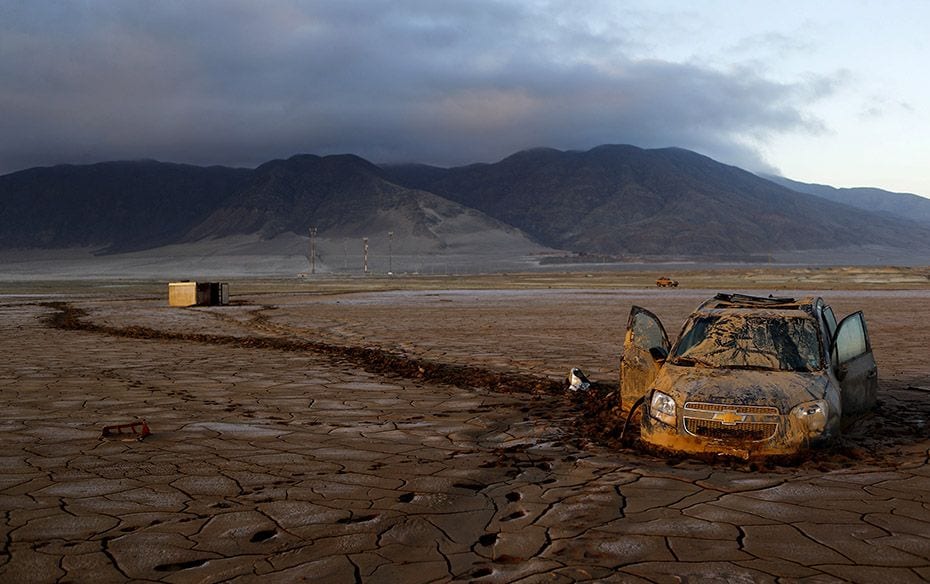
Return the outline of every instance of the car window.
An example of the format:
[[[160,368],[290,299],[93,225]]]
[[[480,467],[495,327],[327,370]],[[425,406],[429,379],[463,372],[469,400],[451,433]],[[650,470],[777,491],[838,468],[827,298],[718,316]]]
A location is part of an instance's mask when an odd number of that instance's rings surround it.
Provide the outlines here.
[[[634,315],[630,328],[633,334],[632,339],[633,344],[642,349],[647,351],[653,348],[660,347],[669,348],[665,343],[666,336],[658,321],[651,317],[645,312],[639,312]]]
[[[673,363],[677,365],[698,365],[727,368],[753,368],[794,371],[811,371],[823,369],[822,360],[816,323],[811,319],[800,317],[726,314],[695,317],[688,322],[674,353]]]
[[[860,312],[844,319],[837,333],[836,340],[837,361],[840,365],[868,351],[868,347],[862,315]]]
[[[835,315],[831,307],[825,306],[822,313],[823,315],[827,330],[827,332],[831,339],[835,333],[837,327],[837,323]]]

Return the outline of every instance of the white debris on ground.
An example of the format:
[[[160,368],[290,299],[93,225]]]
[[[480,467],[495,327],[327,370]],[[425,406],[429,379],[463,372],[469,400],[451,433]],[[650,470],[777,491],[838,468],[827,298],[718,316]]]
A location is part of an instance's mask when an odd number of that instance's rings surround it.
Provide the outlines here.
[[[569,376],[570,389],[573,391],[584,391],[590,388],[591,383],[579,368],[571,368]]]

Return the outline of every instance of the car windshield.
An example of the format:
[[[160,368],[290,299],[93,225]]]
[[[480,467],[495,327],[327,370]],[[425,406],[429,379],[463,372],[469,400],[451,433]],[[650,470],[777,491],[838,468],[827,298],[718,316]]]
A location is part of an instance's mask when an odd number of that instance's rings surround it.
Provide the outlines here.
[[[813,371],[823,368],[816,327],[812,320],[801,317],[725,314],[700,316],[690,320],[674,352],[672,362],[677,365],[690,366],[698,365],[710,367],[763,369],[793,371]]]

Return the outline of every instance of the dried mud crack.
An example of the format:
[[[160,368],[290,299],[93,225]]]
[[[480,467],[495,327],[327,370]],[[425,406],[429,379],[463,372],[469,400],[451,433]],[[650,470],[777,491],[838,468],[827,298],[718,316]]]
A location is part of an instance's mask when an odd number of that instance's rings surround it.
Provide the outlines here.
[[[473,365],[444,363],[421,359],[375,347],[356,347],[306,340],[260,336],[239,336],[168,331],[142,326],[115,327],[91,322],[86,311],[67,302],[48,302],[41,305],[55,310],[47,319],[49,325],[56,329],[90,332],[124,338],[191,342],[243,348],[315,353],[377,375],[511,394],[527,394],[539,397],[548,396],[567,407],[570,418],[559,424],[570,433],[565,438],[579,449],[591,442],[626,454],[655,456],[671,467],[689,459],[699,460],[705,463],[753,472],[787,470],[800,467],[824,471],[850,468],[866,464],[892,466],[900,462],[901,446],[922,442],[927,436],[923,420],[930,418],[930,401],[914,399],[906,394],[917,394],[921,392],[898,391],[881,399],[876,410],[858,422],[833,444],[825,448],[804,451],[797,455],[748,460],[712,454],[684,456],[680,454],[649,448],[639,440],[638,424],[633,423],[623,432],[627,412],[621,408],[615,387],[595,381],[587,392],[570,392],[566,381],[518,373],[497,371]],[[550,417],[551,410],[534,408],[534,416]]]
[[[570,440],[575,446],[582,447],[589,441],[618,450],[637,451],[642,446],[638,439],[638,428],[632,425],[625,439],[620,440],[626,414],[620,407],[616,392],[606,384],[594,382],[587,392],[568,392],[568,382],[524,374],[499,372],[471,365],[441,363],[415,358],[373,347],[353,347],[313,341],[254,336],[239,336],[174,332],[139,326],[117,327],[97,324],[89,321],[87,312],[66,302],[48,302],[41,305],[56,310],[48,318],[49,325],[56,329],[89,332],[125,338],[193,342],[253,349],[267,349],[296,352],[305,351],[325,355],[336,361],[348,362],[370,373],[391,377],[452,385],[458,387],[506,393],[526,393],[563,398],[573,415],[567,426],[574,436]]]
[[[5,446],[0,477],[0,520],[6,557],[0,558],[0,582],[141,581],[487,582],[704,581],[841,581],[930,581],[927,432],[926,374],[885,357],[879,410],[850,429],[846,441],[795,466],[770,468],[769,462],[705,462],[647,454],[618,439],[624,412],[618,407],[606,339],[584,323],[603,321],[600,299],[575,333],[549,334],[552,316],[572,304],[559,301],[533,315],[532,327],[439,306],[433,314],[421,305],[385,309],[380,324],[366,308],[290,305],[256,325],[245,308],[221,312],[237,318],[211,323],[207,311],[152,310],[149,300],[130,306],[60,298],[56,305],[28,298],[0,305],[4,363],[0,365],[0,387],[5,398],[0,427]],[[100,426],[144,414],[156,432],[144,441],[100,441]],[[402,377],[364,362],[377,353],[322,349],[341,340],[415,362]],[[568,359],[603,379],[588,392],[568,392],[557,379]],[[456,386],[441,381],[445,363],[459,363]],[[347,321],[366,329],[324,333],[328,325]],[[493,374],[480,387],[467,373]]]
[[[573,415],[566,429],[571,431],[570,442],[580,448],[590,441],[617,450],[637,451],[641,449],[637,429],[634,424],[623,441],[620,436],[627,415],[620,407],[616,392],[606,384],[595,382],[587,392],[567,392],[568,383],[526,374],[506,373],[469,365],[440,363],[419,359],[373,347],[353,347],[320,342],[269,337],[220,335],[200,333],[183,333],[138,326],[118,327],[102,325],[89,321],[87,312],[66,302],[48,302],[41,305],[55,310],[46,321],[55,329],[90,332],[125,338],[152,340],[181,341],[233,346],[250,349],[267,349],[296,352],[305,351],[325,355],[336,361],[346,362],[374,374],[504,393],[525,393],[562,398]],[[544,416],[546,412],[535,412]]]

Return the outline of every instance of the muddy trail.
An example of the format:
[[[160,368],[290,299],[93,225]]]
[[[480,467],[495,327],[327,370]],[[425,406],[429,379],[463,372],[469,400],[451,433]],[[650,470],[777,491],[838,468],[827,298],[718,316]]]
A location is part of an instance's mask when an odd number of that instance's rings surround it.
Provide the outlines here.
[[[259,336],[234,336],[198,333],[182,333],[139,326],[117,327],[96,324],[87,320],[88,313],[63,301],[43,304],[57,311],[49,317],[50,326],[63,330],[77,330],[119,337],[151,340],[180,341],[232,346],[249,349],[269,349],[285,351],[307,351],[326,356],[334,361],[353,365],[373,374],[467,387],[510,393],[559,393],[563,385],[549,379],[517,374],[492,371],[478,367],[439,363],[417,359],[372,347],[349,347],[320,342]]]
[[[535,400],[549,400],[559,407],[545,408],[546,417],[559,418],[564,427],[566,412],[571,421],[566,428],[568,442],[579,449],[593,444],[613,450],[627,461],[632,456],[664,461],[665,465],[674,466],[687,460],[697,460],[720,467],[751,472],[794,472],[798,469],[825,471],[873,466],[890,467],[910,461],[914,464],[928,464],[930,454],[922,443],[930,437],[930,391],[921,387],[882,388],[877,408],[845,429],[843,436],[828,447],[804,452],[796,456],[746,460],[718,455],[698,456],[659,451],[639,441],[638,423],[625,424],[628,412],[622,408],[616,387],[596,382],[585,392],[572,392],[567,382],[521,372],[504,372],[480,366],[438,362],[374,347],[358,347],[298,339],[256,335],[239,336],[163,330],[145,326],[112,326],[93,323],[87,311],[66,302],[47,302],[40,305],[54,311],[47,318],[47,325],[58,330],[80,331],[122,338],[221,345],[247,349],[307,352],[326,357],[337,366],[349,366],[388,378],[403,379],[511,394],[524,394]],[[262,316],[257,315],[254,324],[260,324]]]

